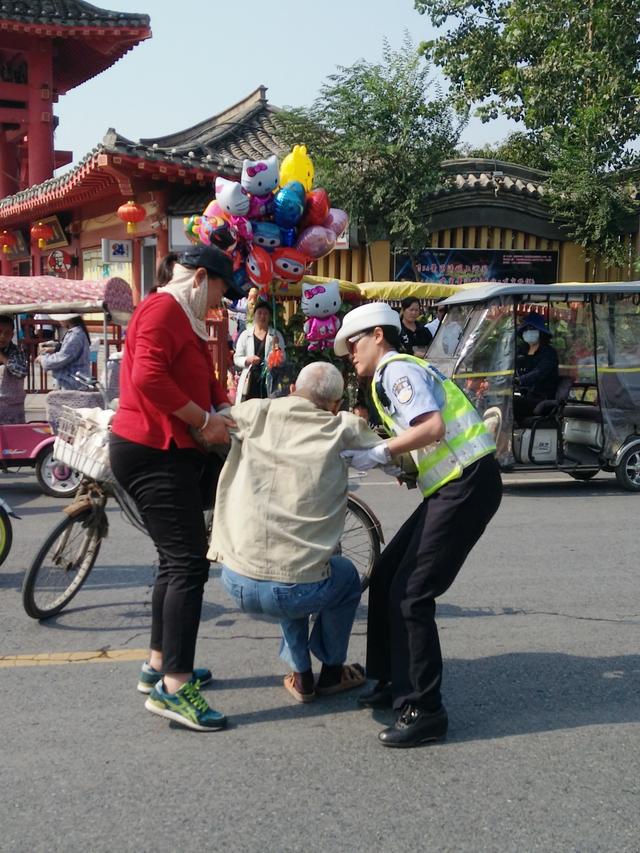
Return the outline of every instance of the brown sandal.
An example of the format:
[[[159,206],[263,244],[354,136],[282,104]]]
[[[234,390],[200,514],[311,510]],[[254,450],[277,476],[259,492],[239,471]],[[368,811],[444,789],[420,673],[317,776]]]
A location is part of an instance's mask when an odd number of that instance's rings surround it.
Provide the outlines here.
[[[283,684],[286,690],[300,703],[307,703],[312,702],[315,698],[315,691],[308,693],[303,693],[297,690],[295,683],[295,677],[293,671],[284,677]]]
[[[347,691],[358,687],[365,683],[366,679],[363,668],[359,664],[343,665],[340,681],[336,684],[325,687],[320,687],[316,685],[316,693],[319,695],[331,695]]]

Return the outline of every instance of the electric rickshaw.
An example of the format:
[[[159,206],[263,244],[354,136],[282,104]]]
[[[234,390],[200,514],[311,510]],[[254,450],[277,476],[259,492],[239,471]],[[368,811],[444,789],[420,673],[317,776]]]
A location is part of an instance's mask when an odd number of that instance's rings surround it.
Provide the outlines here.
[[[98,281],[69,280],[50,276],[19,277],[15,276],[0,276],[0,314],[24,319],[20,325],[31,330],[38,327],[31,318],[37,313],[48,315],[77,313],[99,325],[102,350],[98,357],[107,372],[112,361],[109,356],[109,343],[115,332],[121,335],[121,328],[127,324],[133,310],[131,290],[126,281],[116,277]],[[8,472],[27,467],[34,468],[39,485],[46,494],[56,497],[70,497],[76,492],[82,476],[67,465],[56,459],[53,452],[57,414],[63,405],[73,406],[103,406],[103,394],[91,391],[48,391],[45,374],[33,361],[38,347],[31,335],[19,342],[29,355],[29,374],[26,380],[26,391],[43,395],[46,401],[47,420],[40,419],[23,423],[3,422],[0,412],[0,472]],[[7,375],[0,370],[0,395]]]
[[[441,303],[448,311],[429,349],[428,360],[461,387],[474,404],[496,438],[497,457],[503,471],[554,470],[564,472],[578,480],[589,480],[600,471],[614,472],[619,483],[626,490],[640,492],[640,282],[597,284],[581,283],[542,285],[485,284],[452,295]],[[556,393],[540,401],[523,417],[517,402],[520,394],[516,365],[524,344],[519,331],[533,313],[542,319],[550,333],[549,342],[559,357]]]

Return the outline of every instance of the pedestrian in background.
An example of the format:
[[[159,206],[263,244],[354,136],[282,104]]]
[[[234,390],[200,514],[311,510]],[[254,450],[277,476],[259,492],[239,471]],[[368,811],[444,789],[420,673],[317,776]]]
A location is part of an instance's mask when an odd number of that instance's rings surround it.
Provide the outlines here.
[[[421,312],[420,301],[415,297],[408,297],[402,300],[400,313],[401,325],[400,339],[406,353],[423,357],[432,340],[433,336],[426,326],[418,322]]]
[[[39,344],[39,354],[34,361],[40,363],[44,370],[51,372],[57,386],[61,390],[86,390],[86,386],[77,380],[76,373],[86,376],[91,374],[90,351],[90,337],[87,328],[81,315],[74,313],[50,315],[52,320],[57,320],[65,331],[62,340],[59,344],[49,341]]]
[[[28,361],[25,352],[12,340],[14,333],[14,320],[12,316],[6,315],[0,315],[0,424],[21,424],[25,422],[25,395],[24,380],[28,373]]]

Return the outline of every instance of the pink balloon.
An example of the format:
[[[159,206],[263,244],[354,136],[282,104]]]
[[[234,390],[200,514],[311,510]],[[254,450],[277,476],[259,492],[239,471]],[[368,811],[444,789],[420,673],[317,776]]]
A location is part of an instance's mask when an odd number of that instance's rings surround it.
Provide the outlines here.
[[[316,260],[330,253],[335,246],[336,240],[336,235],[332,229],[317,225],[308,227],[302,231],[297,240],[295,248],[308,257]]]
[[[349,217],[346,211],[336,208],[330,208],[329,213],[323,222],[323,226],[331,229],[335,234],[337,238],[346,228],[349,222]]]
[[[229,218],[228,214],[221,208],[216,199],[211,200],[202,214],[202,216],[209,219],[214,217],[221,218],[228,220]]]

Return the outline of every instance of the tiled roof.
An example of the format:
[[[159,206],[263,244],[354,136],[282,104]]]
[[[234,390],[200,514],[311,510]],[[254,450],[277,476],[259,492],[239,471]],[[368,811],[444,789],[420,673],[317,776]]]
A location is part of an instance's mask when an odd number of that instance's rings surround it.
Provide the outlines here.
[[[275,154],[282,155],[286,149],[279,140],[273,118],[278,109],[267,102],[265,86],[260,86],[246,98],[224,111],[188,129],[162,137],[141,139],[139,145],[149,149],[154,156],[185,157],[191,160],[215,161],[228,170],[240,172],[243,158],[259,159]],[[127,140],[121,139],[121,144],[126,144]]]
[[[487,191],[496,194],[509,193],[536,200],[542,200],[545,194],[544,184],[550,175],[546,172],[503,161],[491,159],[461,158],[441,162],[443,177],[441,184],[432,197],[437,197],[457,192],[468,193]]]
[[[96,163],[100,155],[114,155],[146,162],[168,164],[213,175],[222,174],[238,178],[245,156],[254,159],[284,152],[283,146],[276,140],[272,116],[278,109],[267,104],[264,87],[259,87],[247,98],[227,110],[189,129],[169,136],[132,141],[109,128],[102,142],[90,152],[70,171],[0,200],[0,214],[15,207],[52,193],[59,197]]]
[[[82,0],[0,0],[0,19],[15,21],[31,24],[48,24],[67,27],[135,27],[149,27],[150,19],[148,15],[131,12],[120,12],[99,8]]]

